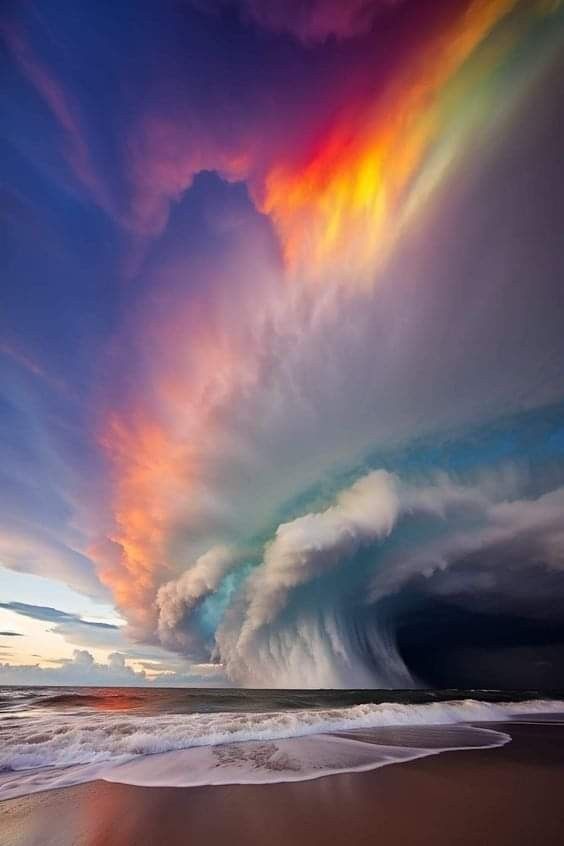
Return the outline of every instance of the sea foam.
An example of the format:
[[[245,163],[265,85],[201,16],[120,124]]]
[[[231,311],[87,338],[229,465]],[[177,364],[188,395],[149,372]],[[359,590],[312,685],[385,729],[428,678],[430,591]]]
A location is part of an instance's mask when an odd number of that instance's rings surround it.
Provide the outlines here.
[[[59,712],[3,719],[0,731],[0,798],[7,798],[41,790],[101,778],[133,784],[186,786],[191,785],[305,780],[335,773],[366,770],[451,749],[504,745],[510,738],[503,732],[470,726],[466,723],[499,722],[525,715],[555,714],[564,711],[564,703],[540,700],[520,703],[486,703],[471,699],[413,705],[397,703],[365,704],[349,707],[254,713],[245,712],[142,715],[101,713],[88,709],[71,715]]]

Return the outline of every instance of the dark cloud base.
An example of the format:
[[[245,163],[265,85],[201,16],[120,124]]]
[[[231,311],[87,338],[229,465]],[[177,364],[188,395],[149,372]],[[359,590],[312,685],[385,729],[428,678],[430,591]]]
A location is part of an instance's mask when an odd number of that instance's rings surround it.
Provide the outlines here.
[[[501,609],[499,614],[486,614],[472,611],[453,604],[421,598],[408,619],[399,624],[397,635],[398,649],[403,659],[414,675],[420,679],[424,686],[442,688],[502,688],[523,689],[564,688],[564,624],[536,621],[509,614]]]

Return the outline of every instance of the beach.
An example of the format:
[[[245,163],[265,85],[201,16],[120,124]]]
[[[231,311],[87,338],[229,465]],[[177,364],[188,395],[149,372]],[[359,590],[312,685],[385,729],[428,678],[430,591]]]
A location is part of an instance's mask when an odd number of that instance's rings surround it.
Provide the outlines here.
[[[387,846],[476,844],[561,846],[564,834],[564,724],[522,723],[493,726],[511,734],[512,742],[500,748],[466,751],[453,751],[360,774],[346,774],[297,783],[186,788],[144,788],[100,781],[39,793],[0,803],[0,838],[3,846],[136,846],[202,844],[207,846],[261,844],[320,844],[383,844]]]

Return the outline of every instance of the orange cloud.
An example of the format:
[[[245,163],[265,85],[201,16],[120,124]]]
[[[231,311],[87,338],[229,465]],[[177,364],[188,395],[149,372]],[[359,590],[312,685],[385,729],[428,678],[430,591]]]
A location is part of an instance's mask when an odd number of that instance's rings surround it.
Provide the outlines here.
[[[211,318],[200,315],[201,323],[180,309],[176,317],[153,329],[152,343],[160,358],[154,382],[147,385],[146,394],[130,396],[123,408],[110,413],[99,436],[99,442],[110,464],[113,482],[110,506],[113,526],[105,539],[89,551],[96,562],[101,581],[111,589],[119,607],[126,609],[131,624],[146,632],[155,616],[154,600],[158,586],[175,572],[175,564],[189,564],[175,561],[169,542],[176,526],[190,524],[190,518],[201,510],[205,462],[222,446],[217,416],[249,376],[243,345],[234,337],[219,329]],[[178,339],[173,349],[167,348],[163,342],[168,336]]]

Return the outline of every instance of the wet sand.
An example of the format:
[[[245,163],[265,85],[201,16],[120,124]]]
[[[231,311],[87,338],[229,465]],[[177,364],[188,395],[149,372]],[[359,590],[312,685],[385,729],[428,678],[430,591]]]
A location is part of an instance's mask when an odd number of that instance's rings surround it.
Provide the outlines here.
[[[351,774],[292,784],[187,788],[143,788],[99,782],[44,793],[0,803],[0,843],[4,846],[190,846],[194,844],[241,846],[331,845],[416,846],[464,846],[478,844],[497,846],[562,846],[564,842],[564,725],[504,724],[499,728],[510,733],[514,740],[503,748],[447,753],[362,774]]]

